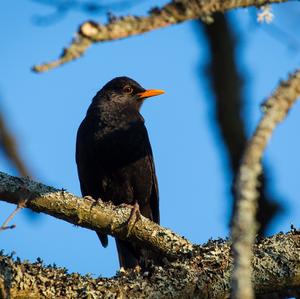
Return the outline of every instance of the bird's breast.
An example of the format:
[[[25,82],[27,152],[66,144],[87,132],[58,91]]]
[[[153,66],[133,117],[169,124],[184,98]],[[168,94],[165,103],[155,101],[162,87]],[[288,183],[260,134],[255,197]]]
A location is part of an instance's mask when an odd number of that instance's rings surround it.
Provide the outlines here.
[[[102,127],[94,136],[94,140],[96,147],[97,154],[102,161],[104,165],[110,167],[121,168],[125,166],[135,162],[145,157],[148,153],[147,149],[148,143],[148,137],[146,129],[143,123],[132,123],[125,125],[121,126],[112,128]]]

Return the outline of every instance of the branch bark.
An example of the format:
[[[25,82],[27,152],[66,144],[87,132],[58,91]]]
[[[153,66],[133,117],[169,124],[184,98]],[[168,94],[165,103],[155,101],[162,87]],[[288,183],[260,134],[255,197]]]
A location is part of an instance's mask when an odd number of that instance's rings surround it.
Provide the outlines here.
[[[166,266],[153,268],[151,272],[141,273],[130,271],[118,275],[110,279],[102,278],[94,279],[87,275],[83,276],[76,273],[68,274],[65,269],[42,265],[41,260],[34,263],[13,261],[11,257],[0,255],[0,290],[11,298],[151,298],[192,298],[211,299],[230,298],[230,276],[232,269],[232,259],[230,253],[230,243],[222,240],[209,242],[201,247],[194,247],[195,255],[191,258],[183,258],[173,262]],[[287,296],[294,296],[300,286],[300,235],[299,231],[294,230],[286,234],[279,234],[272,237],[260,240],[254,247],[253,268],[253,284],[257,294],[268,294],[274,292]]]
[[[213,22],[211,15],[216,12],[224,12],[236,8],[255,6],[257,7],[268,4],[285,2],[288,0],[230,0],[226,1],[222,0],[174,0],[161,8],[153,8],[146,17],[130,16],[123,17],[111,20],[105,25],[96,23],[92,21],[87,21],[80,26],[78,31],[70,46],[64,49],[59,59],[39,65],[34,66],[33,70],[37,72],[44,72],[81,57],[90,46],[94,43],[120,39],[135,35],[176,24],[189,20],[201,18],[204,22]]]
[[[192,250],[192,244],[184,238],[179,236],[167,229],[163,228],[157,224],[142,216],[140,220],[138,220],[128,236],[127,225],[131,210],[129,206],[125,205],[115,206],[109,203],[105,203],[100,200],[96,201],[89,197],[81,198],[63,190],[56,189],[33,181],[28,178],[21,178],[10,176],[0,171],[0,200],[14,204],[18,204],[26,197],[26,207],[36,212],[42,212],[73,224],[124,239],[132,240],[150,248],[154,251],[167,257],[173,259],[177,257],[181,254],[189,254]]]
[[[297,99],[300,95],[300,70],[296,70],[287,81],[282,82],[274,93],[263,105],[264,114],[253,135],[246,148],[242,161],[236,185],[238,198],[236,214],[234,215],[232,233],[233,247],[233,251],[235,259],[234,263],[233,280],[233,298],[240,298],[249,299],[254,298],[254,294],[251,283],[251,266],[252,248],[258,228],[255,218],[258,196],[257,191],[258,177],[262,171],[261,160],[263,153],[275,127],[283,120]]]

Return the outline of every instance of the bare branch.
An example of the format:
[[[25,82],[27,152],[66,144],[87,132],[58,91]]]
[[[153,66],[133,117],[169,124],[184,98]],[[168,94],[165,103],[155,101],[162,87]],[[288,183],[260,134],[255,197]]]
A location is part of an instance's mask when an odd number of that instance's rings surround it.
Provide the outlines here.
[[[20,210],[26,206],[26,200],[21,200],[18,204],[16,208],[15,209],[4,222],[0,228],[0,233],[3,230],[12,229],[16,227],[16,225],[12,225],[8,226],[8,224]]]
[[[11,221],[21,208],[18,205],[15,209],[8,217],[4,222],[0,228],[0,232],[4,230],[10,229],[14,229],[16,226],[15,224],[8,226],[8,223]]]
[[[241,159],[245,149],[247,140],[247,136],[245,128],[245,118],[242,117],[245,99],[242,92],[244,79],[238,70],[238,63],[236,57],[238,42],[228,18],[223,14],[219,13],[214,15],[214,23],[203,26],[205,31],[210,49],[209,52],[211,57],[208,61],[206,67],[209,73],[205,75],[209,80],[212,88],[215,111],[215,116],[223,141],[228,153],[228,157],[235,182],[237,177]],[[268,192],[268,173],[265,167],[263,172],[259,178],[258,191],[259,196],[258,201],[258,211],[256,218],[260,225],[259,234],[265,233],[272,218],[284,209]],[[232,213],[230,223],[232,223],[232,218],[235,213],[237,197],[236,190],[233,190],[233,198]]]
[[[106,25],[96,23],[92,21],[88,21],[82,24],[71,44],[68,48],[65,48],[59,59],[48,63],[34,66],[33,70],[37,72],[43,72],[59,66],[65,63],[76,59],[82,56],[92,43],[101,42],[120,39],[135,35],[176,24],[189,20],[200,18],[206,22],[212,22],[211,15],[216,12],[224,12],[230,9],[253,6],[260,6],[271,3],[276,3],[285,2],[288,0],[230,0],[226,1],[222,0],[173,0],[168,4],[161,8],[156,8],[152,9],[147,17],[129,16],[123,17],[109,21]]]
[[[0,144],[6,155],[11,161],[21,176],[30,176],[28,170],[20,156],[19,152],[18,151],[16,143],[13,136],[12,135],[9,131],[6,125],[3,117],[0,112]]]
[[[289,110],[300,95],[300,70],[296,70],[287,81],[283,81],[271,97],[264,103],[263,108],[265,112],[253,136],[249,142],[244,154],[239,172],[236,186],[238,195],[237,210],[234,216],[232,232],[233,247],[233,251],[235,259],[233,277],[233,298],[240,298],[249,299],[254,297],[251,282],[251,266],[252,248],[258,228],[255,220],[255,216],[257,207],[257,200],[258,196],[257,191],[258,177],[262,171],[261,162],[262,155],[274,129],[286,116]]]
[[[66,269],[43,266],[40,261],[32,264],[25,262],[15,262],[9,257],[0,255],[0,290],[4,288],[11,298],[151,298],[190,298],[213,299],[230,298],[230,276],[232,269],[232,259],[230,253],[230,242],[220,241],[210,241],[203,246],[194,248],[195,255],[191,258],[183,258],[163,267],[156,267],[147,273],[139,273],[132,271],[127,272],[109,279],[103,278],[94,279],[89,276],[81,276],[77,273],[68,274]],[[295,230],[287,234],[279,234],[270,238],[263,239],[254,246],[253,269],[253,284],[257,294],[267,294],[275,292],[279,294],[292,296],[300,285],[300,232]],[[5,283],[1,288],[1,281]]]
[[[97,231],[124,239],[134,240],[136,242],[141,243],[159,253],[170,258],[176,258],[181,254],[189,253],[192,249],[192,244],[185,239],[179,236],[167,229],[161,227],[157,224],[142,216],[135,224],[128,237],[127,223],[132,209],[126,205],[115,206],[109,203],[105,203],[100,200],[96,201],[89,197],[81,198],[63,190],[56,189],[33,181],[27,178],[21,178],[10,176],[0,171],[0,200],[14,204],[18,204],[23,198],[27,198],[26,207],[34,211],[44,213],[66,221],[79,226]]]

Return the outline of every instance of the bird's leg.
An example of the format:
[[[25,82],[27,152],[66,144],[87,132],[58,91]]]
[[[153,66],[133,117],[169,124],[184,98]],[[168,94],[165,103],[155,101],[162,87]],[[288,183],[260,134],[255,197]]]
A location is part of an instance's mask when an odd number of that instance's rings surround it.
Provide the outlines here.
[[[126,238],[129,237],[129,236],[137,221],[141,219],[141,215],[139,207],[139,205],[136,201],[134,205],[132,208],[129,218],[127,222],[127,233]]]

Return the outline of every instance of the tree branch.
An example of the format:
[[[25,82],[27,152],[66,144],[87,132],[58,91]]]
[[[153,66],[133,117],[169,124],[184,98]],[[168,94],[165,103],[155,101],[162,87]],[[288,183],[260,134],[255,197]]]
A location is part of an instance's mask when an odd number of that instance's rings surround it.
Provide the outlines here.
[[[26,204],[26,200],[20,200],[18,203],[16,208],[15,209],[8,217],[4,222],[0,228],[0,232],[4,230],[11,229],[15,228],[17,226],[13,224],[13,225],[8,226],[8,224],[22,208],[24,208]]]
[[[263,105],[264,114],[253,136],[249,142],[243,157],[236,185],[238,198],[236,214],[234,216],[232,232],[233,247],[233,251],[235,259],[233,277],[233,298],[240,298],[249,299],[254,297],[251,282],[251,264],[252,248],[258,228],[255,218],[258,196],[257,191],[258,177],[262,171],[261,161],[262,155],[275,127],[285,118],[288,112],[300,95],[300,70],[296,70],[287,81],[282,82],[274,93]]]
[[[21,158],[14,138],[10,132],[9,131],[5,123],[5,121],[2,114],[0,112],[0,146],[3,150],[7,157],[13,164],[21,176],[30,176],[29,172],[25,164]]]
[[[243,85],[244,79],[238,70],[238,63],[236,57],[239,38],[236,38],[234,31],[229,21],[229,16],[219,13],[214,15],[214,24],[205,24],[203,27],[206,34],[209,47],[210,59],[208,59],[206,67],[207,72],[206,76],[211,84],[213,96],[216,122],[219,128],[222,139],[227,150],[234,181],[236,180],[240,166],[240,162],[246,146],[247,138],[245,127],[245,117],[242,117],[245,99],[243,95]],[[266,232],[269,224],[273,217],[283,210],[282,206],[268,193],[268,176],[265,166],[263,172],[259,178],[258,191],[259,196],[258,201],[258,211],[256,218],[260,226],[258,233],[262,235]],[[232,213],[230,223],[232,223],[232,218],[235,213],[237,197],[236,191],[233,187],[233,196]],[[197,23],[202,26],[202,21]]]
[[[185,258],[175,261],[164,267],[156,267],[147,273],[140,273],[129,271],[110,279],[102,278],[93,279],[89,276],[82,276],[76,273],[68,274],[66,269],[42,266],[41,261],[34,263],[14,261],[8,256],[0,255],[0,292],[9,294],[11,298],[147,298],[192,298],[211,299],[230,298],[230,276],[232,269],[232,259],[230,255],[230,242],[220,241],[211,241],[200,247],[194,249],[195,255],[191,258]],[[300,286],[300,232],[294,230],[286,234],[279,234],[272,237],[260,240],[254,247],[253,268],[253,284],[257,294],[267,294],[275,292],[292,297]]]
[[[185,239],[151,221],[143,216],[136,223],[132,229],[129,237],[127,238],[127,222],[132,208],[126,205],[115,206],[109,203],[105,203],[100,200],[96,201],[89,197],[81,198],[63,190],[56,189],[33,181],[27,178],[21,178],[10,176],[0,171],[0,200],[14,204],[18,204],[22,199],[27,198],[26,207],[34,211],[44,213],[66,221],[73,224],[124,239],[124,238],[143,244],[156,252],[172,259],[178,257],[178,255],[190,253],[192,249],[192,244]]]
[[[212,22],[211,15],[216,12],[224,12],[230,9],[253,6],[260,6],[271,3],[276,3],[285,2],[288,0],[230,0],[226,1],[222,0],[173,0],[168,4],[161,8],[155,8],[150,11],[148,17],[128,16],[111,20],[105,25],[96,23],[92,21],[87,21],[81,25],[77,33],[70,46],[64,49],[59,59],[43,64],[34,66],[33,70],[37,72],[43,72],[59,66],[65,63],[76,59],[82,56],[89,47],[94,43],[120,39],[176,24],[189,20],[200,18],[206,22]]]
[[[21,207],[19,206],[17,206],[14,211],[10,214],[1,226],[0,228],[0,232],[8,229],[13,229],[17,226],[15,224],[8,226],[8,224],[15,216],[21,209]]]

